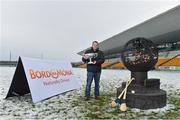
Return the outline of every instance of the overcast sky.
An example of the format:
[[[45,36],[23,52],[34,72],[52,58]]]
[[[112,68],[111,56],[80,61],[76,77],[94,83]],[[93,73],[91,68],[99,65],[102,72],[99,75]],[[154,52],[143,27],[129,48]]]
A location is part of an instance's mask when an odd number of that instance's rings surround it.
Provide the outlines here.
[[[100,42],[108,38],[140,23],[180,4],[179,0],[137,0],[123,0],[125,1],[119,0],[1,0],[0,25],[0,60],[9,60],[10,50],[12,55],[12,60],[17,60],[18,56],[22,56],[47,59],[58,60],[81,61],[81,57],[76,53],[90,46],[92,41],[96,40]]]

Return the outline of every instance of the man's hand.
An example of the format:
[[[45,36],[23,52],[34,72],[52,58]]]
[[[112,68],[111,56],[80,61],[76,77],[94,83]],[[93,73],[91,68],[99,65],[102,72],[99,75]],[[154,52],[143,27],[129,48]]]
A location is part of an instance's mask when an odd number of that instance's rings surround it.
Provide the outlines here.
[[[96,61],[93,61],[93,64],[96,64]]]
[[[84,59],[89,59],[89,58],[85,53],[83,56]]]

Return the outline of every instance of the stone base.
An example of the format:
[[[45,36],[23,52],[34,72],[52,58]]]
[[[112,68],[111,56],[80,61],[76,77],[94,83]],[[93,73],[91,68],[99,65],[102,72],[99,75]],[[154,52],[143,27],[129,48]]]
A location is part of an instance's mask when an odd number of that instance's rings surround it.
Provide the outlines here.
[[[139,86],[135,84],[131,84],[128,88],[126,99],[126,103],[128,107],[134,108],[145,109],[143,110],[150,109],[161,108],[165,106],[166,106],[166,91],[159,89],[159,87],[158,86],[153,88],[149,87],[149,85],[145,86]],[[117,89],[117,96],[121,93],[125,86],[125,82],[123,82],[121,87]]]

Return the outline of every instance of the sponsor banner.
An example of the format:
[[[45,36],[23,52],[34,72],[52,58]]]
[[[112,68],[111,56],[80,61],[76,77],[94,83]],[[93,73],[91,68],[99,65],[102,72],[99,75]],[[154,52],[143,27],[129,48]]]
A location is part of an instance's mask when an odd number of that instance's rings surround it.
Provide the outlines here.
[[[80,87],[80,80],[74,76],[73,75],[71,63],[68,61],[59,61],[45,60],[29,58],[21,57],[20,59],[19,57],[18,65],[16,70],[15,73],[11,87],[15,86],[13,87],[15,88],[10,88],[9,93],[10,91],[9,96],[13,96],[13,94],[19,95],[23,95],[25,93],[29,93],[30,91],[32,98],[33,102],[35,103],[42,100],[61,93],[72,90],[77,89]],[[20,92],[20,90],[16,90],[17,87],[21,87],[23,85],[19,82],[21,81],[25,81],[21,83],[27,84],[29,85],[24,85],[29,88],[25,88],[23,93]],[[19,75],[24,76],[21,80],[18,79]]]

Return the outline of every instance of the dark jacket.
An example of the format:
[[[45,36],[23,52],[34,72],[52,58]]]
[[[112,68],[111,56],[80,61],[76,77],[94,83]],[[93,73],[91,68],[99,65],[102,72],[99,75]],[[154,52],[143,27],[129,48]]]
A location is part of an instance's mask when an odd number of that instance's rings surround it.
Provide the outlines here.
[[[103,64],[105,60],[104,57],[104,53],[100,50],[98,50],[94,51],[93,48],[90,49],[85,52],[85,54],[88,53],[98,53],[98,56],[96,58],[92,58],[92,61],[94,61],[95,59],[96,63],[97,64],[87,64],[87,71],[90,72],[101,72],[101,64]],[[89,61],[89,59],[86,59],[82,58],[82,60],[84,63],[88,63]]]

